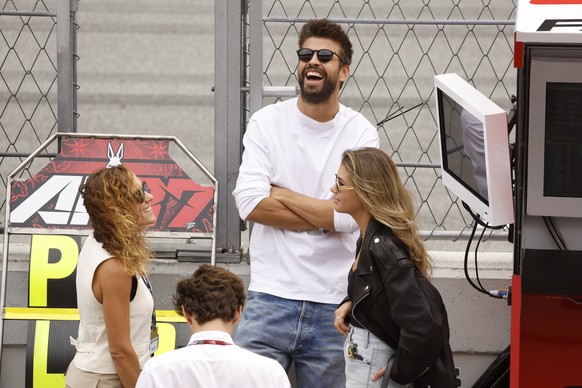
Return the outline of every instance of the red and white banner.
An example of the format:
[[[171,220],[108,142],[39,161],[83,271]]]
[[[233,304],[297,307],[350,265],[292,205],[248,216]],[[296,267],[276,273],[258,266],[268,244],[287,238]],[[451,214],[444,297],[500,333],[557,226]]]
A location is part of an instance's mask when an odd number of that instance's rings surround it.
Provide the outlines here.
[[[201,185],[193,181],[171,157],[169,153],[169,142],[165,140],[123,139],[106,139],[63,137],[60,142],[60,153],[31,179],[12,182],[10,200],[10,227],[17,228],[61,229],[90,229],[89,220],[78,189],[89,174],[110,164],[123,163],[143,181],[147,183],[154,198],[152,207],[157,217],[157,223],[149,229],[154,232],[201,233],[213,233],[214,187]]]

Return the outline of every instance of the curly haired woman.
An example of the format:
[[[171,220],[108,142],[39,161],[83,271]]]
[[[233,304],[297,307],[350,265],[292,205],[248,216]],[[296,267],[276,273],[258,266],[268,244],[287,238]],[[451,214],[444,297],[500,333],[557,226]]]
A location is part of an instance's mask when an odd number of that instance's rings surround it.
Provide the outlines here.
[[[438,290],[429,282],[431,263],[417,229],[412,198],[400,180],[396,166],[386,153],[376,148],[364,148],[345,151],[336,178],[336,184],[330,189],[334,194],[334,206],[336,211],[350,214],[359,225],[361,236],[357,243],[356,258],[348,277],[348,296],[336,311],[335,328],[347,337],[344,346],[344,357],[346,361],[346,387],[433,387],[452,388],[457,386],[452,354],[449,342],[449,328],[446,310]]]
[[[146,227],[157,221],[150,205],[153,199],[146,185],[124,166],[102,169],[90,175],[80,190],[94,230],[87,238],[79,255],[76,283],[78,308],[80,319],[78,339],[72,341],[78,350],[66,373],[66,386],[71,388],[106,387],[134,387],[142,366],[153,352],[149,342],[157,335],[152,292],[146,274],[145,265],[152,255],[145,235]]]

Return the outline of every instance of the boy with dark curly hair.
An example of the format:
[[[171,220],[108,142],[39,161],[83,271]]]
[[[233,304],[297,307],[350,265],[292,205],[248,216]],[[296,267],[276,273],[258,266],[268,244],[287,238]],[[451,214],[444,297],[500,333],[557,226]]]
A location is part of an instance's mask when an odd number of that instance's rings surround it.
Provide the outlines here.
[[[186,347],[157,356],[147,362],[139,378],[136,388],[173,387],[187,386],[212,388],[247,387],[265,388],[282,387],[291,387],[284,369],[276,361],[253,353],[235,345],[232,339],[233,330],[241,315],[245,299],[244,287],[240,278],[226,269],[202,264],[190,278],[183,279],[178,283],[173,300],[175,310],[185,318],[193,333]]]

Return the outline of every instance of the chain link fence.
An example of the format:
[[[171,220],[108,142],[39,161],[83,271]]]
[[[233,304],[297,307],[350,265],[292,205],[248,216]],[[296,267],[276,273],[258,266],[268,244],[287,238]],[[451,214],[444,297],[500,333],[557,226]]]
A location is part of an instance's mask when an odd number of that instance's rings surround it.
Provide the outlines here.
[[[67,0],[5,0],[0,9],[0,183],[4,189],[8,175],[59,128],[59,117],[66,117],[66,125],[61,125],[61,131],[74,131],[71,112],[73,108],[70,97],[74,88],[75,70],[74,61],[70,60],[73,56],[76,28],[71,28],[70,23],[74,25],[74,12],[70,12],[73,1]],[[57,151],[55,146],[39,156],[23,174],[22,178],[28,178],[33,173],[46,164],[46,158],[54,156]],[[0,222],[3,222],[6,208],[5,189],[0,192]],[[57,20],[63,19],[59,38]],[[57,54],[64,48],[68,53]],[[58,91],[58,87],[71,89]]]
[[[57,116],[57,99],[56,20],[55,3],[41,1],[5,1],[0,12],[0,138],[2,139],[0,149],[0,183],[5,189],[7,175],[11,172],[34,150],[56,130],[58,121]],[[4,188],[0,196],[0,208],[3,222],[6,201]]]
[[[513,65],[513,28],[516,10],[516,0],[433,0],[351,1],[267,0],[262,3],[261,30],[263,65],[259,77],[267,87],[296,87],[296,51],[298,31],[307,19],[325,17],[342,24],[348,32],[354,46],[354,55],[350,77],[342,91],[341,102],[361,112],[373,123],[379,123],[392,114],[402,114],[378,126],[382,147],[399,165],[402,178],[418,204],[418,219],[421,232],[429,242],[465,240],[473,221],[455,196],[447,192],[440,179],[436,114],[433,92],[433,75],[454,71],[507,111],[512,107],[510,99],[515,92],[516,83]],[[57,61],[57,0],[6,0],[0,10],[0,183],[4,188],[6,176],[58,128]],[[244,87],[249,87],[250,40],[246,36],[251,26],[247,23],[243,31]],[[0,223],[4,219],[5,193],[4,189],[0,193]],[[248,117],[250,93],[246,95],[243,122]],[[495,232],[492,239],[503,240],[507,234]],[[278,97],[265,97],[263,104],[273,102]],[[68,39],[74,40],[76,32],[74,27]],[[41,157],[37,163],[45,164]]]
[[[312,18],[326,18],[341,24],[348,33],[354,47],[351,75],[342,90],[340,99],[343,104],[359,111],[373,123],[378,125],[381,146],[399,165],[401,177],[416,200],[418,208],[417,218],[422,235],[441,249],[449,249],[437,242],[465,241],[474,222],[454,194],[449,193],[442,184],[440,174],[439,143],[437,129],[437,115],[433,92],[433,75],[455,72],[507,111],[512,108],[511,98],[516,92],[516,72],[513,66],[513,37],[516,0],[468,0],[316,1],[303,0],[293,1],[263,1],[262,9],[263,82],[266,87],[282,86],[295,87],[297,83],[296,71],[297,61],[296,54],[298,33],[303,23]],[[506,240],[508,231],[490,233],[489,238],[493,240]],[[282,96],[264,98],[264,104],[273,102]],[[393,119],[382,123],[386,117],[400,114]]]

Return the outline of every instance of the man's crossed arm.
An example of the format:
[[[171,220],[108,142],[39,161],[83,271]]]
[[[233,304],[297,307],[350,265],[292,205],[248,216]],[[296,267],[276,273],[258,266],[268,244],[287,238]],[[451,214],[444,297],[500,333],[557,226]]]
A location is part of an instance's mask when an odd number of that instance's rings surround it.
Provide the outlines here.
[[[332,200],[328,200],[316,199],[293,191],[288,189],[272,186],[270,196],[263,199],[251,212],[246,219],[249,221],[256,222],[261,224],[283,229],[311,231],[312,230],[334,230],[334,208]]]

